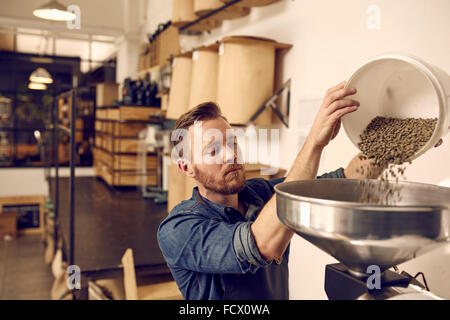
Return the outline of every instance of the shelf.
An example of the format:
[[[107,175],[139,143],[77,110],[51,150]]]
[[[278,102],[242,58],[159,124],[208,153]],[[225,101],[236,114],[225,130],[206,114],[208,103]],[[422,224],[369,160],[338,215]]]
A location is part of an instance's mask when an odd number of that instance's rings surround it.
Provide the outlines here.
[[[108,122],[127,123],[142,123],[157,124],[161,123],[164,120],[159,121],[155,120],[150,120],[152,119],[147,120],[141,119],[143,120],[137,119],[118,119],[120,120],[114,119],[103,119],[99,118],[101,119],[97,119],[94,121]]]
[[[160,107],[156,106],[138,105],[133,105],[119,104],[115,104],[115,105],[97,106],[96,108],[97,110],[110,109],[117,109],[122,107],[131,108],[156,108],[160,109]]]
[[[112,154],[98,147],[94,147],[94,166],[104,172],[110,173],[125,174],[138,176],[140,175],[155,174],[157,170],[157,157],[153,156],[147,157],[146,162],[145,173],[142,172],[142,168],[140,168],[135,164],[138,158],[137,154],[126,155],[120,154]]]
[[[197,35],[197,32],[188,29],[196,25],[200,22],[206,20],[204,19],[212,18],[217,14],[225,9],[242,1],[243,0],[234,0],[223,4],[224,5],[201,16],[197,19],[186,24],[180,27],[179,28],[180,33],[191,34]]]
[[[138,152],[113,152],[106,149],[102,147],[96,145],[95,144],[94,149],[98,149],[99,151],[107,153],[111,155],[126,155],[137,156],[138,154]],[[154,152],[147,152],[147,155],[154,156],[155,156],[158,154]]]
[[[96,116],[97,119],[122,120],[146,120],[151,118],[149,117],[165,117],[165,112],[159,107],[143,106],[127,105],[117,105],[117,106],[106,108],[97,109]]]

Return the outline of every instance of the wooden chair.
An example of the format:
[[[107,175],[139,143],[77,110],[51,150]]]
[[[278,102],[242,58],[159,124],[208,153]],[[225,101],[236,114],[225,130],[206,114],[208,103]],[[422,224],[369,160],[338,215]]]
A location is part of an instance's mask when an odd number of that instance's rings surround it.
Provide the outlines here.
[[[133,253],[132,249],[128,248],[122,258],[123,271],[124,277],[124,282],[125,296],[126,300],[179,300],[183,299],[182,295],[175,281],[164,282],[142,286],[137,286],[134,262]]]

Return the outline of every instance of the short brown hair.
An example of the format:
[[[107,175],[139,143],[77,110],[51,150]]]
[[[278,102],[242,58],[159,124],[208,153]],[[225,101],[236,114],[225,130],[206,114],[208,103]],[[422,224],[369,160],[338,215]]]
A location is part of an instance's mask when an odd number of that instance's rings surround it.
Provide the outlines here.
[[[222,114],[221,110],[217,104],[213,102],[206,102],[199,105],[180,116],[180,117],[175,123],[174,132],[178,129],[183,129],[187,130],[197,121],[210,120],[215,119],[220,117],[227,121],[228,121]],[[176,147],[183,139],[182,135],[177,134],[175,139],[172,140],[173,146]],[[181,149],[178,154],[181,158],[183,155]]]

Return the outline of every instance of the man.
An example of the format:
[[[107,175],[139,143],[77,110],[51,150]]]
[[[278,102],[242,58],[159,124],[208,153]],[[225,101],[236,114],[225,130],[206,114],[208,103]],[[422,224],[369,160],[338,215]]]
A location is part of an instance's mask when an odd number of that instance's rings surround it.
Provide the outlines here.
[[[237,163],[238,150],[235,145],[230,146],[227,138],[220,141],[205,135],[201,140],[200,153],[218,161],[197,163],[185,155],[186,151],[195,151],[194,139],[184,139],[183,151],[178,160],[178,168],[187,176],[196,180],[198,187],[194,188],[192,198],[182,202],[173,208],[168,217],[161,223],[158,233],[159,245],[176,282],[185,299],[288,299],[288,271],[289,243],[294,234],[277,219],[274,185],[282,181],[306,180],[316,178],[321,155],[324,148],[339,132],[342,116],[358,109],[360,103],[347,97],[357,93],[355,88],[345,88],[345,81],[328,90],[304,145],[299,153],[286,178],[273,180],[253,179],[246,181],[243,166]],[[202,121],[202,132],[213,129],[221,133],[225,137],[230,126],[214,103],[207,103],[199,106],[180,117],[176,124],[176,129],[185,129],[193,138],[196,121]],[[356,156],[345,169],[341,168],[317,178],[363,178],[361,171],[357,169],[364,165],[370,167],[370,162],[361,160]],[[372,170],[370,178],[378,177],[382,170]],[[179,146],[179,140],[174,143]]]

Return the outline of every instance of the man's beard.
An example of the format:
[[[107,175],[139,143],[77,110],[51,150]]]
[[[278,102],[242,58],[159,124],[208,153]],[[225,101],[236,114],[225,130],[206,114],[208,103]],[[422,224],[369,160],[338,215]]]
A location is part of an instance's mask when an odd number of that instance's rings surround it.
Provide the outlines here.
[[[233,164],[228,167],[224,171],[220,173],[219,177],[213,176],[209,176],[198,169],[194,167],[194,171],[196,175],[196,180],[203,185],[206,189],[214,192],[219,194],[228,195],[238,193],[244,189],[245,185],[245,172],[242,166]],[[241,168],[241,170],[235,172],[229,173],[229,171],[237,168]]]

